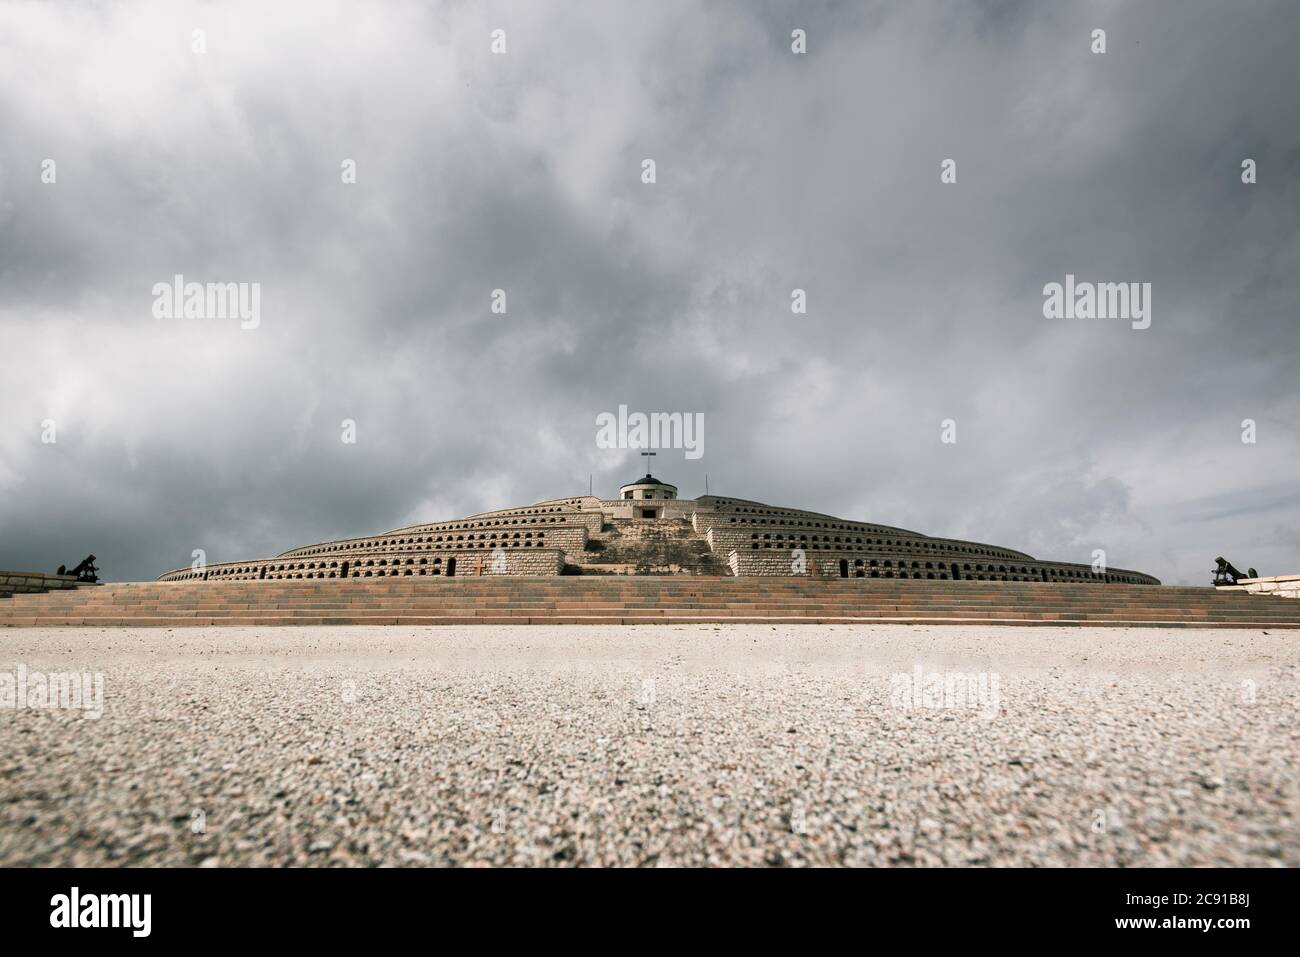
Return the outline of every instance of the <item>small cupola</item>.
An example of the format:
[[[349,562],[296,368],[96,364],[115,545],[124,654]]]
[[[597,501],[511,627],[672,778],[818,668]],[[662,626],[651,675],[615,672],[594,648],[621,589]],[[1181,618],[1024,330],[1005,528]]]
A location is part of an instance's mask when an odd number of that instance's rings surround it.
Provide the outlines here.
[[[620,487],[620,498],[626,500],[671,500],[677,497],[677,487],[661,481],[648,473],[642,478]]]

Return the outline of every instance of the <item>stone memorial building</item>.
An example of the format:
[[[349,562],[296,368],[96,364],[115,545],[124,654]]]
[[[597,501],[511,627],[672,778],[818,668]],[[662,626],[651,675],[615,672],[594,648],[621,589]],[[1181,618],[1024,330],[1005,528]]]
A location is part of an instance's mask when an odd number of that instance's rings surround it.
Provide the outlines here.
[[[375,535],[324,542],[292,549],[275,557],[216,563],[166,572],[160,581],[206,580],[355,579],[406,576],[696,575],[1067,582],[1160,584],[1154,577],[1131,570],[1040,560],[1017,550],[975,542],[933,537],[905,529],[724,496],[679,499],[677,488],[648,474],[621,487],[617,499],[581,495],[472,515],[458,520],[414,525]]]

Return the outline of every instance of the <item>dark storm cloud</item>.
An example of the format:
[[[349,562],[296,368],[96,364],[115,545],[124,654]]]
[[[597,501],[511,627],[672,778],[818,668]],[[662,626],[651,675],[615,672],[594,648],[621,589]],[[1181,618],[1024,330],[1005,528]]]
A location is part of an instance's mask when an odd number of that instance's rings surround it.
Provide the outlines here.
[[[153,577],[203,547],[214,562],[585,490],[588,473],[605,495],[642,466],[636,455],[595,448],[595,415],[618,408],[705,413],[704,459],[663,451],[654,468],[691,495],[713,491],[1022,548],[1042,557],[1089,561],[1093,550],[1169,580],[1201,581],[1216,553],[1273,573],[1300,568],[1294,483],[1300,443],[1296,313],[1300,251],[1300,70],[1288,46],[1300,16],[1290,4],[510,4],[280,5],[3,6],[0,32],[0,566],[50,568],[94,550],[111,578]],[[1069,272],[1087,280],[1152,282],[1153,325],[1043,319],[1042,287]],[[262,283],[262,325],[153,318],[151,287],[179,272],[193,280]],[[1259,161],[1259,184],[1240,184],[1240,160]],[[788,52],[793,28],[808,30],[808,55]],[[808,290],[808,316],[790,314],[794,287]],[[939,162],[957,160],[957,184],[939,184]],[[941,419],[957,420],[957,444],[939,443]],[[507,290],[508,315],[489,313],[494,288]],[[508,54],[488,52],[494,28],[507,30]],[[640,161],[657,160],[658,183],[641,185]],[[1107,29],[1108,53],[1088,52],[1095,27]],[[58,184],[40,183],[40,162],[57,160]],[[357,445],[340,443],[342,420],[357,421]],[[357,160],[358,183],[340,183],[343,159]],[[1258,443],[1240,442],[1244,418],[1257,420]],[[192,29],[207,30],[207,53],[190,51]],[[58,443],[41,444],[42,420],[57,422]]]

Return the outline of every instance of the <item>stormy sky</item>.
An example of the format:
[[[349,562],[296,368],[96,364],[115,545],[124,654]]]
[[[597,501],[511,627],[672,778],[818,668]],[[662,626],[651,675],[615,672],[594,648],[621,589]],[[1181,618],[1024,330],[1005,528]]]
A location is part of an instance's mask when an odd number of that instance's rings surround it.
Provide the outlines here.
[[[1300,571],[1300,315],[1300,8],[1291,2],[983,3],[589,2],[44,4],[0,4],[0,568],[49,570],[94,552],[109,580],[152,578],[204,549],[210,562],[259,557],[309,543],[587,491],[606,495],[645,470],[637,453],[596,447],[596,415],[618,410],[704,413],[704,456],[663,449],[652,468],[689,497],[710,491],[1024,549],[1040,558],[1086,562],[1102,547],[1110,563],[1176,582],[1206,583],[1216,554],[1268,574]],[[1082,281],[1152,283],[1152,323],[1043,317],[1043,287],[1070,274]],[[260,283],[260,321],[155,316],[153,286],[180,273],[187,281]],[[807,314],[791,313],[793,289],[807,290]],[[791,30],[806,30],[807,54],[791,52]],[[506,314],[491,312],[492,290],[506,290]],[[1257,183],[1242,183],[1244,158],[1256,160]],[[943,160],[956,161],[956,183],[940,182]],[[356,421],[356,444],[342,442],[342,420]],[[941,442],[943,419],[956,422],[956,443]],[[1092,53],[1094,29],[1106,30],[1106,53]],[[504,30],[506,53],[492,53],[492,31]],[[642,182],[643,159],[655,160],[656,182]]]

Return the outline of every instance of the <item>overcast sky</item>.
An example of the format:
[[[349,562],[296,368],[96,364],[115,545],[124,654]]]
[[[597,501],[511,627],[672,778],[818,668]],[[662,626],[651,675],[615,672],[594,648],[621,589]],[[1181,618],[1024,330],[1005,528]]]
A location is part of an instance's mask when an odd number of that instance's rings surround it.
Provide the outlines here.
[[[1268,574],[1300,571],[1300,71],[1300,7],[1293,2],[983,3],[592,2],[43,4],[0,4],[0,568],[49,570],[94,552],[109,580],[153,578],[204,548],[210,562],[264,556],[295,546],[584,492],[590,475],[602,496],[644,471],[637,453],[596,447],[596,415],[618,410],[704,413],[704,457],[662,450],[653,469],[689,497],[710,491],[1023,549],[1043,559],[1087,562],[1102,547],[1112,565],[1205,585],[1216,554]],[[1084,281],[1152,283],[1152,323],[1043,317],[1043,287],[1071,273]],[[155,317],[153,287],[179,273],[189,281],[260,283],[260,322]],[[791,313],[792,289],[807,290],[807,315]],[[1258,183],[1241,183],[1242,159],[1256,160]],[[807,54],[791,52],[793,29],[807,31]],[[496,288],[507,291],[506,315],[489,310]],[[341,442],[343,419],[356,421],[356,444]],[[1106,53],[1090,52],[1095,28],[1106,30]],[[506,54],[490,51],[494,29],[505,30]],[[941,162],[951,158],[957,182],[940,183]],[[656,161],[656,183],[641,182],[645,158]],[[941,421],[951,418],[957,442],[941,442]]]

